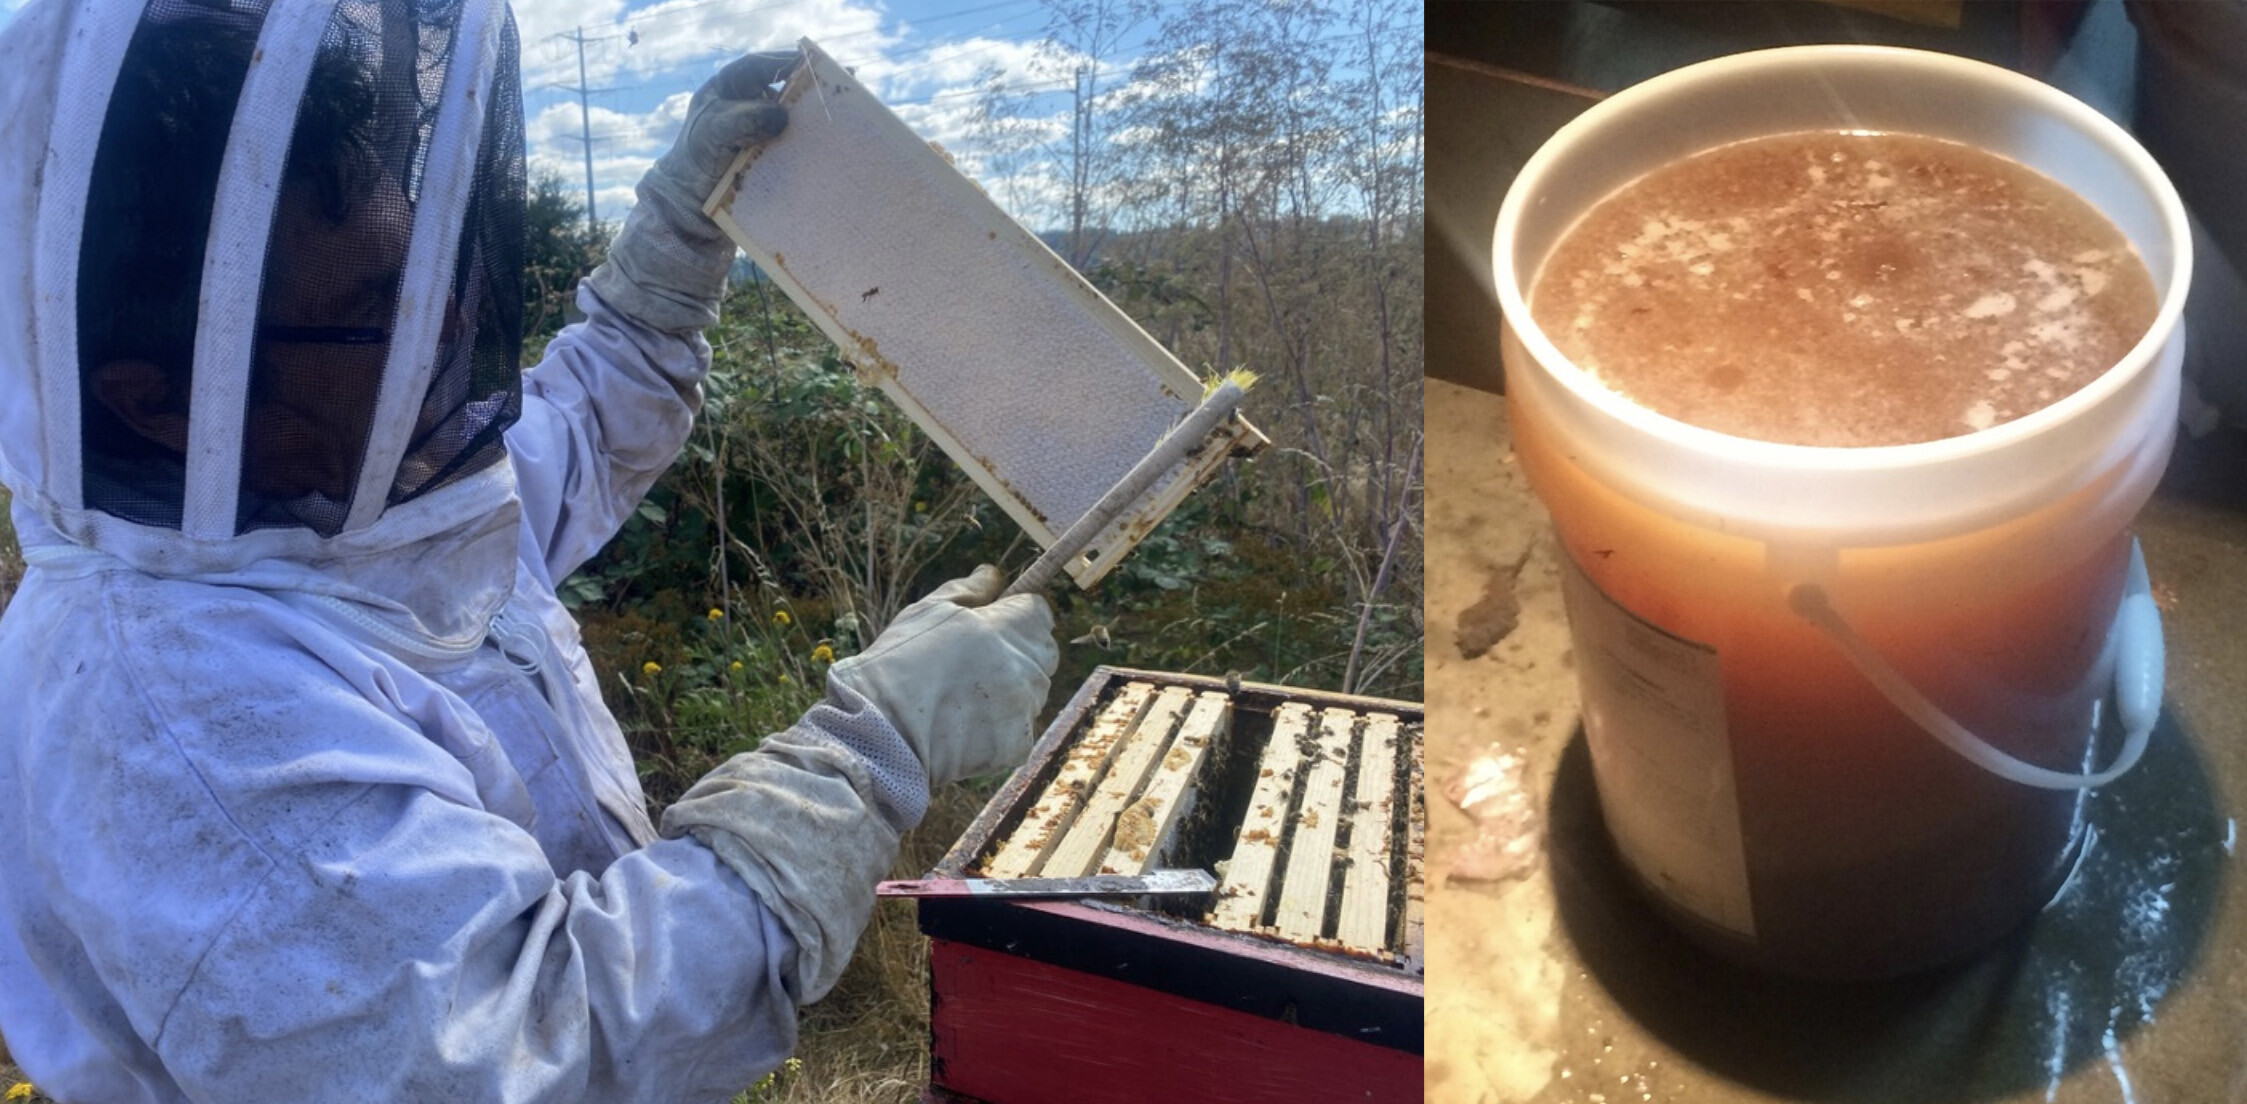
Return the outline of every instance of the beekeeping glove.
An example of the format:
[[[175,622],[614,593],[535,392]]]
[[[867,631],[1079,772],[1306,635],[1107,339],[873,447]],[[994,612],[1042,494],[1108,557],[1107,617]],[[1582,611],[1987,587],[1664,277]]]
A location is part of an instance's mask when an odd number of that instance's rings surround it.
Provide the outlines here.
[[[1041,595],[1021,595],[998,600],[1006,582],[995,567],[984,565],[967,577],[949,582],[904,610],[865,652],[833,665],[828,681],[865,697],[906,739],[934,785],[1014,767],[1023,760],[1032,740],[1031,725],[1048,692],[1058,656],[1051,612]]]
[[[838,979],[872,911],[875,884],[895,858],[899,836],[926,811],[929,780],[949,781],[1014,765],[1028,752],[1034,715],[1045,699],[1057,657],[1051,614],[1042,597],[1029,594],[994,602],[1004,584],[996,569],[986,566],[908,607],[868,650],[831,668],[827,697],[797,724],[713,770],[663,813],[661,830],[666,837],[692,835],[714,851],[791,933],[796,955],[782,964],[783,979],[800,1004],[822,997]]]
[[[903,797],[912,808],[906,824],[894,823],[893,803],[868,758],[835,733],[896,742],[868,703],[856,697],[832,695],[797,725],[766,737],[755,750],[737,755],[709,773],[662,813],[661,830],[666,837],[692,836],[711,848],[791,934],[796,951],[780,963],[783,982],[799,1005],[825,996],[840,976],[873,910],[875,886],[894,860],[901,831],[927,807],[926,787]]]
[[[740,151],[778,135],[787,117],[771,87],[802,60],[799,51],[748,54],[727,65],[692,96],[679,138],[636,185],[637,203],[609,247],[608,258],[586,280],[610,307],[654,329],[675,333],[696,332],[715,324],[725,276],[734,260],[735,246],[701,209]]]

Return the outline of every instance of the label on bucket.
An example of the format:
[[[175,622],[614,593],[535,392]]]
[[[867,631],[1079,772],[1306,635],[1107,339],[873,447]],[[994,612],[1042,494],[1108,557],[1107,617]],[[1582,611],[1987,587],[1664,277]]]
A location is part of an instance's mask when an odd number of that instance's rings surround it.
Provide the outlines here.
[[[1752,938],[1755,930],[1717,650],[1674,635],[1634,614],[1599,589],[1569,557],[1564,556],[1563,585],[1583,697],[1584,723],[1605,819],[1626,862],[1673,904],[1721,928]]]

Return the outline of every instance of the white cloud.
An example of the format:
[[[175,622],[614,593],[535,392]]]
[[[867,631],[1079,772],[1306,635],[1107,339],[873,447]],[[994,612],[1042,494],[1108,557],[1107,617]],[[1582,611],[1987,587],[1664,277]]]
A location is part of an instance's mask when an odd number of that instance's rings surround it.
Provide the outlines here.
[[[740,0],[669,0],[628,10],[619,0],[541,0],[517,10],[523,45],[523,77],[526,88],[577,86],[580,58],[575,36],[582,32],[585,81],[591,88],[627,91],[692,89],[726,62],[746,52],[792,48],[799,39],[865,41],[878,50],[888,48],[895,36],[883,29],[883,12],[867,0],[797,0],[777,5],[749,5]]]
[[[582,188],[585,155],[581,137],[589,131],[593,139],[595,197],[603,220],[617,219],[633,204],[632,186],[677,136],[692,92],[717,69],[747,51],[790,49],[802,36],[843,45],[879,58],[896,44],[896,32],[884,28],[884,12],[871,0],[791,0],[775,5],[739,0],[672,0],[630,7],[621,0],[541,0],[518,6],[529,159],[533,173],[551,171]],[[574,37],[584,36],[584,83],[589,89],[589,127],[579,106],[579,47]]]
[[[619,218],[633,202],[632,186],[677,135],[691,92],[707,74],[744,50],[784,48],[806,33],[892,107],[916,133],[951,152],[962,171],[980,179],[1002,203],[1011,195],[1033,203],[1054,187],[1048,182],[1007,183],[989,179],[994,168],[980,156],[973,122],[978,77],[994,68],[1015,84],[1042,79],[1032,71],[1035,44],[975,34],[951,41],[915,42],[905,24],[884,25],[885,14],[869,0],[797,0],[743,16],[735,0],[673,0],[628,11],[618,0],[541,0],[535,18],[521,13],[529,154],[533,173],[554,172],[578,191],[586,174],[580,135],[589,129],[594,139],[594,192],[604,221]],[[586,38],[587,84],[616,91],[593,94],[587,129],[577,102],[576,43],[554,36],[575,33],[582,24]],[[1029,125],[1048,132],[1059,128],[1034,122]]]
[[[620,218],[635,202],[632,188],[651,165],[670,146],[682,123],[689,94],[682,91],[666,99],[647,112],[629,113],[598,106],[590,108],[591,132],[595,135],[593,169],[597,213],[605,222]],[[578,106],[573,102],[553,103],[525,122],[531,175],[557,175],[581,198],[585,171],[585,153],[578,139],[582,125]]]
[[[886,101],[898,101],[973,88],[982,72],[995,67],[1002,73],[1017,76],[1026,73],[1036,50],[1033,43],[978,37],[951,42],[941,42],[918,51],[909,49],[872,58],[859,66],[855,75]]]

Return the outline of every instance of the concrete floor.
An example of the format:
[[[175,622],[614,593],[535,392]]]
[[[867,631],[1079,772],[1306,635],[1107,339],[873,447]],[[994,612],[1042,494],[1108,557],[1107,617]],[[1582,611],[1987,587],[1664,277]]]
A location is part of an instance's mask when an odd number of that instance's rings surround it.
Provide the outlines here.
[[[1583,90],[1513,83],[1498,109],[1489,54],[1479,62],[1432,55],[1429,68],[1430,375],[1427,394],[1430,858],[1427,1098],[1440,1104],[1639,1104],[1777,1101],[2247,1103],[2247,898],[2234,875],[2247,786],[2247,478],[2247,435],[2232,428],[2182,443],[2138,527],[2164,620],[2168,655],[2166,709],[2144,761],[2088,802],[2096,839],[2069,888],[2031,924],[1961,967],[1901,981],[1853,986],[1782,982],[1724,964],[1685,943],[1628,885],[1599,819],[1558,583],[1559,549],[1509,450],[1486,281],[1489,223],[1513,167],[1591,99]],[[1497,62],[1532,66],[1534,36],[1496,34],[1487,24],[1500,8],[1561,18],[1541,6],[1437,4],[1430,5],[1430,46],[1444,48],[1440,24],[1519,54]],[[1577,11],[1566,34],[1541,40],[1626,69],[1582,40],[1619,20],[1646,18],[1650,6],[1618,4]],[[1473,819],[1452,799],[1475,769],[1488,801]],[[1674,35],[1661,37],[1645,66],[1666,67],[1664,51],[1721,49]],[[1594,69],[1545,73],[1601,88],[1637,79]]]

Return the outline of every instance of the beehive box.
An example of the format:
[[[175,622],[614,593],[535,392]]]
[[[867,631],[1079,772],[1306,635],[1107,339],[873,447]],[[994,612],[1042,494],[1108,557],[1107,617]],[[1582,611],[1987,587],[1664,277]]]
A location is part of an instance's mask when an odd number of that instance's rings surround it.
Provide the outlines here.
[[[1075,693],[1017,772],[956,843],[931,877],[1058,878],[1179,868],[1212,869],[1221,880],[1215,896],[1036,902],[949,898],[920,901],[920,927],[931,939],[931,1100],[1006,1104],[1222,1100],[1235,1103],[1422,1100],[1422,709],[1420,704],[1103,666]]]

